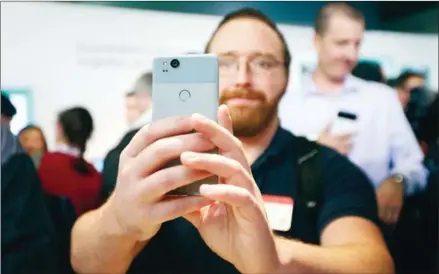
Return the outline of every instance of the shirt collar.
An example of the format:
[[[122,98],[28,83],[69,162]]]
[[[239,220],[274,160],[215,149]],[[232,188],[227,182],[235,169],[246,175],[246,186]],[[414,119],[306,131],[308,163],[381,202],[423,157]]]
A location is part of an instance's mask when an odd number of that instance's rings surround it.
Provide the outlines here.
[[[148,109],[140,115],[138,119],[130,126],[130,129],[137,129],[142,127],[150,123],[151,123],[152,117],[152,107],[151,107]]]
[[[77,148],[70,146],[66,144],[58,144],[55,149],[55,151],[61,153],[69,155],[76,157],[79,157],[80,155],[80,150]]]
[[[253,169],[258,168],[261,164],[267,160],[272,157],[278,157],[286,152],[284,151],[288,151],[290,147],[292,134],[280,126],[278,126],[277,130],[270,143],[266,150],[259,156],[257,160],[253,163],[252,167]]]
[[[303,90],[305,94],[320,94],[320,93],[312,77],[312,73],[308,73],[308,74],[304,76],[303,83]],[[358,91],[358,88],[357,81],[356,77],[351,74],[348,74],[345,80],[342,88],[342,92],[339,94],[344,94]]]

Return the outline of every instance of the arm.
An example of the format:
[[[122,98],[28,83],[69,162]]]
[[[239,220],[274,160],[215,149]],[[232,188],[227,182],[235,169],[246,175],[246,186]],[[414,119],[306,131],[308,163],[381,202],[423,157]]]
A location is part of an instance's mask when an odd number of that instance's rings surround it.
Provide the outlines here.
[[[390,145],[391,159],[393,166],[390,174],[400,174],[404,176],[406,180],[406,187],[405,191],[407,195],[413,194],[418,189],[422,189],[425,187],[427,178],[427,172],[423,165],[424,156],[413,132],[404,114],[402,107],[400,106],[395,94],[390,94],[387,105],[388,117],[388,123],[390,134],[389,139]]]
[[[332,149],[322,148],[324,185],[323,190],[324,199],[320,209],[317,227],[320,232],[320,238],[321,246],[311,245],[291,240],[276,238],[276,242],[282,264],[278,273],[367,273],[393,273],[393,266],[392,261],[378,227],[375,223],[378,219],[377,214],[377,204],[372,184],[360,169],[350,162],[347,158],[336,153]]]
[[[276,238],[277,248],[279,252],[282,265],[277,273],[326,273],[330,274],[339,273],[369,273],[393,273],[393,267],[392,260],[386,249],[385,245],[378,229],[374,224],[364,219],[356,217],[342,217],[328,225],[324,231],[322,237],[322,246],[311,245],[296,241],[282,238]]]
[[[138,242],[132,238],[115,229],[116,226],[109,215],[111,211],[107,208],[111,206],[108,201],[101,207],[93,211],[88,212],[79,218],[72,230],[71,260],[74,270],[78,273],[125,273],[128,269],[133,259],[143,248],[147,242]]]

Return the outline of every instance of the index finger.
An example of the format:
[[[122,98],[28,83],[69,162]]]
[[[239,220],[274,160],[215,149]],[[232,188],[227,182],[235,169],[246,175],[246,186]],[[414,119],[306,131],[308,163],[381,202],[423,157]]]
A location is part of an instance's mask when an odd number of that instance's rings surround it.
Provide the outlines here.
[[[231,117],[228,106],[224,104],[220,106],[218,110],[218,123],[225,128],[233,135],[233,125]]]
[[[193,114],[192,117],[192,123],[193,129],[201,133],[217,147],[219,148],[221,152],[230,155],[230,157],[236,160],[242,164],[242,165],[247,166],[247,162],[243,152],[242,146],[240,142],[229,130],[212,120],[208,119],[203,116],[199,114]]]
[[[127,146],[123,151],[120,158],[131,158],[135,157],[144,149],[153,143],[158,140],[166,137],[189,133],[192,131],[191,121],[189,117],[170,117],[155,121],[141,128],[135,135]]]

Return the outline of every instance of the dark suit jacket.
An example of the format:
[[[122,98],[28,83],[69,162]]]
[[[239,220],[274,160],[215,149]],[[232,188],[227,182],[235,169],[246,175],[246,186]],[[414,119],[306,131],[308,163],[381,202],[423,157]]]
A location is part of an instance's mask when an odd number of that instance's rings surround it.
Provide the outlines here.
[[[134,129],[125,134],[125,135],[117,146],[110,151],[107,155],[104,160],[104,164],[102,174],[102,201],[105,201],[111,194],[116,184],[118,172],[119,160],[120,154],[129,143],[134,136],[140,129]]]
[[[58,264],[59,260],[57,235],[49,212],[46,203],[34,164],[28,155],[24,153],[17,153],[10,156],[6,162],[2,164],[1,181],[1,213],[2,217],[1,232],[1,263],[2,273],[18,274],[41,273],[59,273]]]

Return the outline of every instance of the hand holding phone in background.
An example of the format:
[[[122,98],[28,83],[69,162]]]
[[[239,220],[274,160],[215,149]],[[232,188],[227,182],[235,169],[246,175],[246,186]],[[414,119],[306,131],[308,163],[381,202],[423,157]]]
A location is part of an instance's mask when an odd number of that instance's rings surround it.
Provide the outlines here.
[[[320,144],[324,145],[333,149],[344,155],[348,155],[352,148],[352,139],[357,130],[356,125],[356,115],[351,113],[340,111],[334,121],[330,123],[320,135],[317,141]]]

